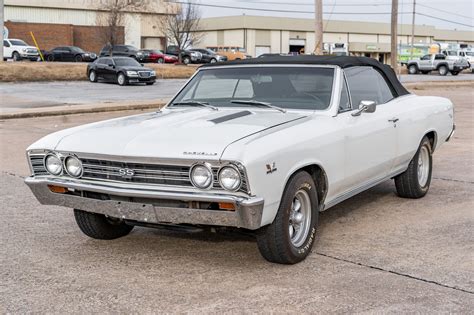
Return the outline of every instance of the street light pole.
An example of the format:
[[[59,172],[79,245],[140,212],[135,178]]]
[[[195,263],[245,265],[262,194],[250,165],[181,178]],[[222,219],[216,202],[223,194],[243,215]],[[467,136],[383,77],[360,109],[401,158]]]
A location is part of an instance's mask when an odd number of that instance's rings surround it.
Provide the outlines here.
[[[314,54],[317,55],[322,55],[323,53],[323,48],[322,50],[323,42],[323,11],[322,0],[315,0],[315,47]]]
[[[413,0],[413,4],[412,21],[411,38],[411,44],[410,55],[410,59],[413,59],[414,42],[415,24],[416,6],[416,0]]]
[[[392,0],[391,26],[391,65],[394,71],[397,72],[398,62],[398,51],[397,47],[398,39],[397,41],[398,35],[397,37],[398,29],[398,0]]]

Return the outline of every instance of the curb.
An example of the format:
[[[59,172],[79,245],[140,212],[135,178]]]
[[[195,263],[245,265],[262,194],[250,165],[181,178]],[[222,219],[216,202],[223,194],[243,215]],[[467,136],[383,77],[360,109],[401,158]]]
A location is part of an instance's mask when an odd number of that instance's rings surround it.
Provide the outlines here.
[[[4,114],[0,114],[0,120],[16,119],[31,118],[39,117],[56,116],[76,114],[93,113],[120,111],[147,109],[155,109],[163,107],[167,103],[163,101],[163,102],[152,103],[142,104],[106,106],[91,107],[81,108],[71,108],[54,110],[50,110],[50,108],[42,108],[46,111],[19,112]]]

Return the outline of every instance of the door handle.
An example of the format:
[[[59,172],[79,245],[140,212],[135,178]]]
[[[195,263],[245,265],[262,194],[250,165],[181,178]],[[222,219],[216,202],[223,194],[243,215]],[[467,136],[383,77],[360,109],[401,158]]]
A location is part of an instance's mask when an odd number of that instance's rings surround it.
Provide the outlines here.
[[[389,119],[388,121],[394,123],[398,122],[400,120],[397,118],[391,118],[393,119]]]

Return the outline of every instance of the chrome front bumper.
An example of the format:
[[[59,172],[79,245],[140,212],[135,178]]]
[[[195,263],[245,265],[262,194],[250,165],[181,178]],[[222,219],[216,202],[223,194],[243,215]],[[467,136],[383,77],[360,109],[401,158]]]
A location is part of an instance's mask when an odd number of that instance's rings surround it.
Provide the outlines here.
[[[123,186],[105,182],[88,183],[67,179],[43,177],[29,177],[24,180],[41,204],[62,206],[124,219],[147,223],[164,223],[204,225],[239,227],[254,230],[260,228],[264,202],[263,198],[253,197],[249,198],[224,194],[185,192],[175,192],[165,191],[153,188],[127,188]],[[211,210],[196,208],[178,208],[161,206],[151,201],[156,200],[164,200],[186,201],[191,203],[202,202],[231,203],[235,205],[235,211]],[[48,185],[52,185],[66,188],[71,192],[89,192],[121,197],[140,198],[140,202],[132,202],[120,200],[103,200],[70,194],[55,193],[50,190]]]

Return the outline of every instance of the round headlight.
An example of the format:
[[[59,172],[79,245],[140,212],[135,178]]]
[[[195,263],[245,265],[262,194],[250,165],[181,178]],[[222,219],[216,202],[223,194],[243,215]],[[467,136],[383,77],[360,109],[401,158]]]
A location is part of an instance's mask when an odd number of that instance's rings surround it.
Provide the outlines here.
[[[198,188],[202,189],[206,189],[212,186],[213,178],[211,167],[207,164],[198,164],[194,166],[193,166],[190,173],[190,178],[193,185]]]
[[[238,190],[240,188],[241,184],[241,175],[240,173],[235,167],[231,166],[225,166],[220,170],[219,175],[219,182],[222,187],[227,190],[234,191]]]
[[[70,156],[65,159],[65,169],[68,174],[73,177],[79,177],[82,175],[83,169],[81,161],[76,157],[74,156]]]
[[[48,154],[45,158],[44,162],[46,170],[51,174],[54,175],[60,175],[62,171],[62,164],[60,159],[57,155],[53,154]]]

